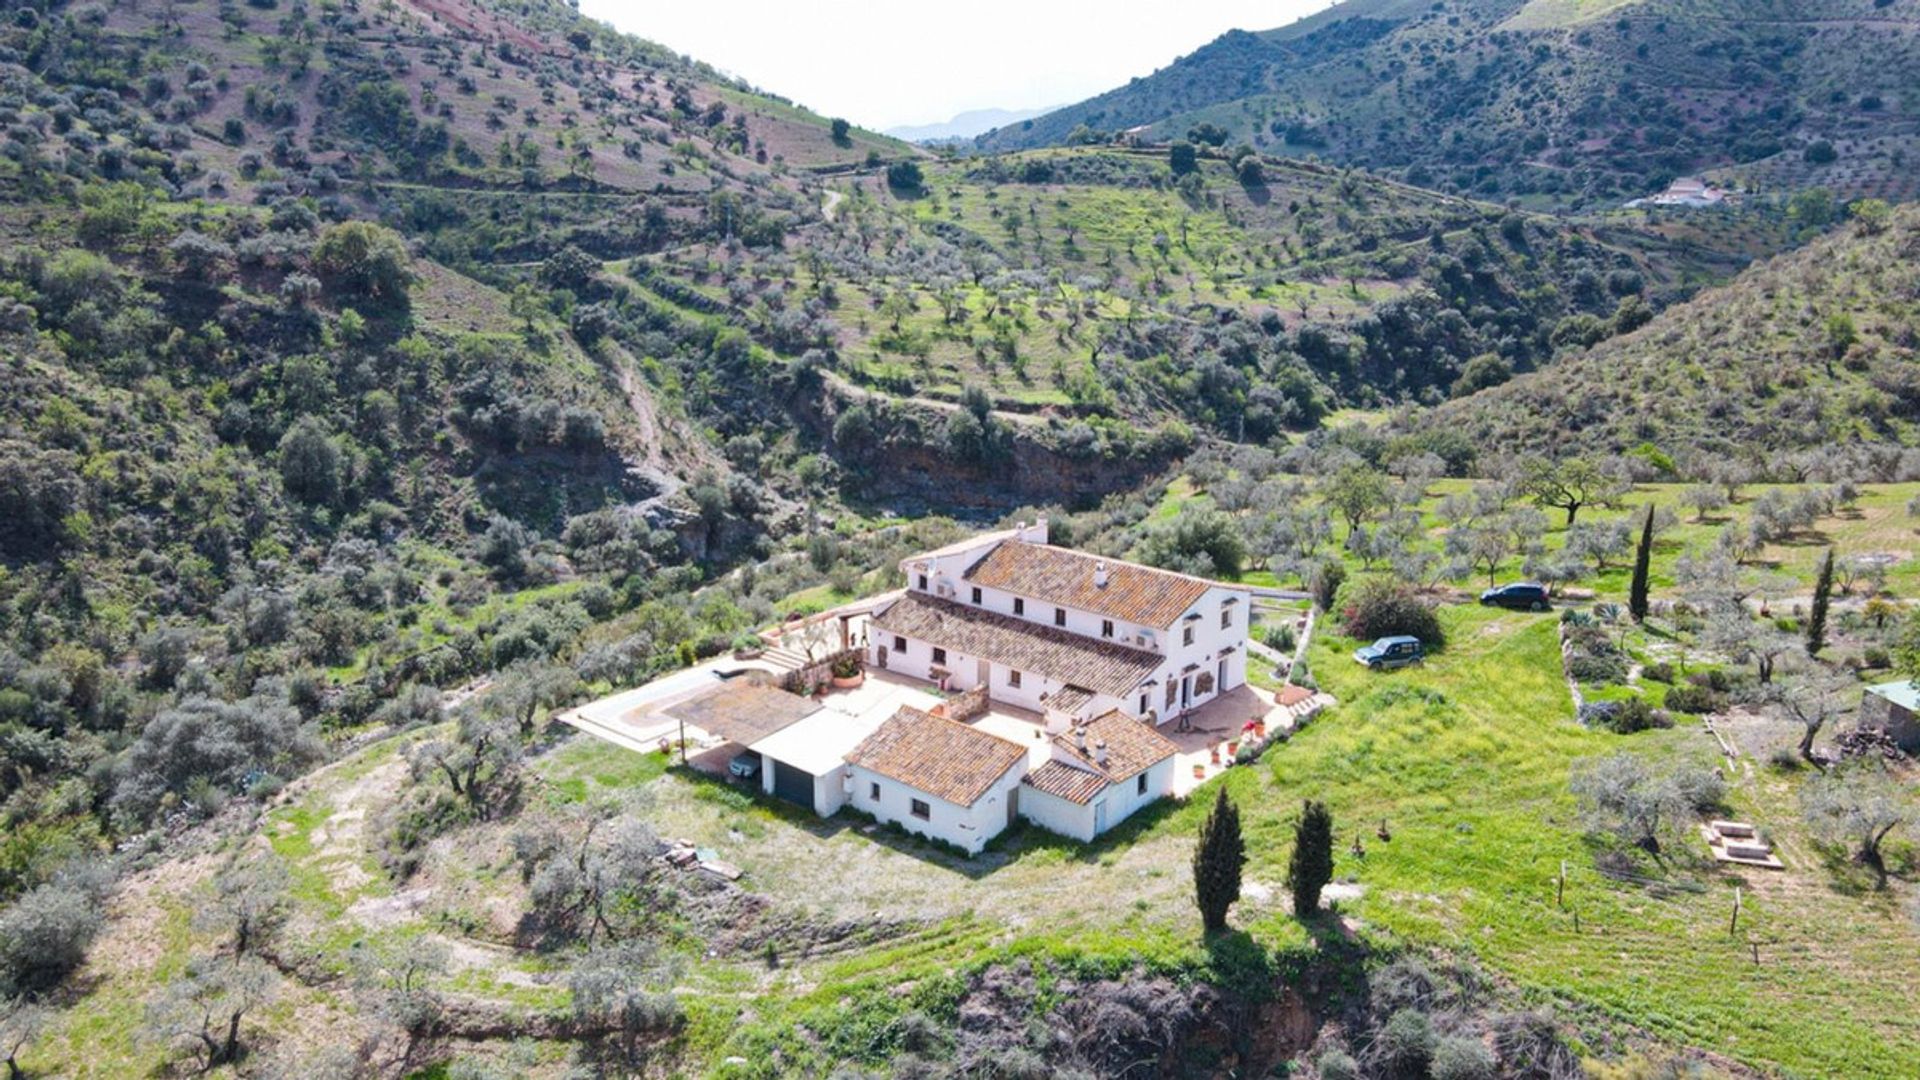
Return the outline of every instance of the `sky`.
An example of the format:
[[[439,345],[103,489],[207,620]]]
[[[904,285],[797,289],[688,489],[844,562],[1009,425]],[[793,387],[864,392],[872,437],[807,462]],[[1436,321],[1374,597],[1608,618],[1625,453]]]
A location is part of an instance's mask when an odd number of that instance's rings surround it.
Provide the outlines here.
[[[1072,104],[1164,66],[1230,29],[1263,30],[1282,26],[1330,6],[1330,0],[1107,0],[977,0],[956,4],[869,0],[580,0],[581,12],[705,62],[825,115],[842,116],[871,129],[942,122],[965,110],[984,108],[1028,109]]]

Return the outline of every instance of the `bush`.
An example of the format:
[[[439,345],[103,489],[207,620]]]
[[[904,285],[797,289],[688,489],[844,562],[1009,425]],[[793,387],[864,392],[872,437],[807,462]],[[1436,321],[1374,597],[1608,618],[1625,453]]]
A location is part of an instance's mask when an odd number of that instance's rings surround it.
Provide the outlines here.
[[[1651,681],[1672,685],[1675,679],[1675,674],[1671,664],[1667,662],[1658,662],[1647,666],[1642,670],[1643,677]]]
[[[1688,675],[1687,680],[1690,685],[1720,693],[1726,693],[1731,689],[1732,681],[1728,673],[1723,669],[1711,669]]]
[[[1339,1050],[1328,1050],[1319,1055],[1315,1063],[1315,1068],[1321,1080],[1360,1080],[1362,1074],[1358,1062],[1348,1054]]]
[[[1341,590],[1338,604],[1343,631],[1350,637],[1366,640],[1389,636],[1407,635],[1419,638],[1431,650],[1444,645],[1444,635],[1434,608],[1410,586],[1384,577],[1370,577],[1357,580]]]
[[[1497,1074],[1497,1064],[1493,1054],[1481,1040],[1467,1036],[1450,1036],[1439,1039],[1434,1048],[1429,1074],[1432,1080],[1492,1080]]]
[[[1630,734],[1654,728],[1669,728],[1673,726],[1671,718],[1651,706],[1643,698],[1636,697],[1607,703],[1615,707],[1597,713],[1594,718],[1597,723],[1618,734]]]
[[[1315,605],[1321,612],[1331,612],[1334,608],[1338,593],[1346,578],[1345,565],[1336,559],[1328,559],[1320,564],[1313,572],[1309,582]]]
[[[1597,684],[1612,684],[1621,682],[1626,678],[1627,668],[1624,658],[1616,654],[1575,653],[1568,661],[1568,672],[1578,681]]]
[[[1394,1013],[1378,1032],[1368,1054],[1371,1071],[1384,1076],[1405,1077],[1428,1076],[1435,1049],[1435,1036],[1428,1016],[1414,1009],[1403,1009]]]
[[[1666,692],[1664,705],[1667,710],[1697,715],[1705,715],[1719,710],[1723,700],[1721,696],[1708,688],[1694,685],[1675,686]]]
[[[36,887],[0,914],[0,998],[41,991],[56,985],[83,962],[87,948],[103,922],[101,902],[105,883],[70,877]]]

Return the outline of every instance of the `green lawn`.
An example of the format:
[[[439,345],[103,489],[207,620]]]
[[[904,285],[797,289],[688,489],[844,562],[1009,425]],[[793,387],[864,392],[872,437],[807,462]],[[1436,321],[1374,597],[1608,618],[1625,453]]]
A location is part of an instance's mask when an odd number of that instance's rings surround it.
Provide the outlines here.
[[[1574,723],[1559,662],[1555,618],[1451,606],[1443,611],[1450,644],[1422,668],[1387,674],[1368,672],[1347,658],[1356,643],[1330,634],[1317,637],[1311,651],[1314,674],[1342,703],[1268,758],[1266,770],[1236,770],[1227,778],[1245,808],[1253,877],[1283,875],[1292,815],[1302,797],[1326,799],[1339,827],[1337,874],[1366,890],[1343,908],[1362,924],[1408,942],[1464,952],[1525,988],[1597,1008],[1668,1039],[1811,1076],[1907,1076],[1920,1046],[1911,1003],[1920,997],[1920,935],[1891,896],[1851,896],[1849,883],[1832,881],[1798,827],[1790,778],[1747,760],[1732,784],[1732,810],[1769,828],[1791,860],[1788,873],[1763,876],[1723,874],[1696,860],[1697,844],[1674,845],[1666,867],[1647,865],[1640,872],[1677,883],[1660,890],[1617,884],[1597,874],[1567,789],[1568,768],[1576,759],[1625,747],[1670,759],[1714,763],[1712,740],[1692,727],[1625,737],[1585,730]],[[1746,936],[1729,938],[1726,927],[1736,884],[1747,892],[1747,924],[1762,938],[1762,963],[1754,965]],[[1564,859],[1571,871],[1566,911],[1555,905],[1554,882]],[[1165,825],[1175,831],[1191,827],[1191,809]],[[1355,835],[1365,838],[1366,856],[1355,857],[1348,847]],[[1393,839],[1381,843],[1374,832],[1384,819]]]

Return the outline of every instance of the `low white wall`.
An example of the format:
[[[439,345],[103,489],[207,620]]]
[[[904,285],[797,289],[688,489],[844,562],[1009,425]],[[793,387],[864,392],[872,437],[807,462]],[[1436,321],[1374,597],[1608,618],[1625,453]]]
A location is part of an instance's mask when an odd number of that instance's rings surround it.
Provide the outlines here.
[[[1060,797],[1026,786],[1021,789],[1019,810],[1022,817],[1041,827],[1059,835],[1085,842],[1093,839],[1093,811],[1091,805],[1080,805]]]

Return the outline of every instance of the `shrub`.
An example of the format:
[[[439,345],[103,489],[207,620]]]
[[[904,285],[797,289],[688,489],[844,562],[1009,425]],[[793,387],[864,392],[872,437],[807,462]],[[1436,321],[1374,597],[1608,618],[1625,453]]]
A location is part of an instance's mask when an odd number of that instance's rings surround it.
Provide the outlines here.
[[[1341,590],[1339,602],[1340,617],[1344,632],[1353,638],[1366,639],[1403,635],[1419,638],[1430,650],[1444,645],[1444,635],[1433,607],[1410,586],[1384,577],[1370,577],[1357,580]]]
[[[1320,564],[1313,572],[1310,579],[1310,590],[1313,595],[1315,606],[1322,612],[1333,612],[1338,593],[1346,578],[1345,565],[1336,559],[1328,559]]]
[[[39,991],[54,987],[84,960],[87,947],[104,922],[100,902],[105,883],[69,877],[31,889],[0,915],[0,998]]]
[[[1466,1036],[1447,1036],[1435,1043],[1429,1074],[1432,1080],[1492,1080],[1497,1074],[1497,1064],[1493,1054],[1481,1040]]]
[[[1731,688],[1731,678],[1724,669],[1711,669],[1688,675],[1687,680],[1690,685],[1720,693],[1727,693]]]
[[[1414,1009],[1403,1009],[1394,1013],[1379,1030],[1368,1052],[1370,1071],[1385,1076],[1408,1077],[1423,1077],[1428,1075],[1435,1048],[1435,1037],[1429,1016]]]
[[[1609,703],[1615,706],[1596,715],[1596,722],[1617,734],[1630,734],[1654,728],[1672,728],[1672,720],[1661,711],[1653,708],[1642,698],[1636,697]]]
[[[1667,684],[1672,684],[1676,678],[1672,665],[1666,662],[1658,662],[1647,666],[1642,670],[1643,677],[1651,681]]]
[[[1619,683],[1625,679],[1627,672],[1626,664],[1623,658],[1616,654],[1577,653],[1568,661],[1568,671],[1577,681],[1599,684]]]
[[[1321,1080],[1360,1080],[1362,1074],[1358,1062],[1348,1054],[1339,1050],[1329,1050],[1319,1055],[1315,1063],[1315,1068]]]
[[[1723,698],[1709,688],[1693,685],[1671,687],[1666,693],[1664,705],[1667,710],[1697,715],[1704,715],[1717,711],[1721,706]]]

